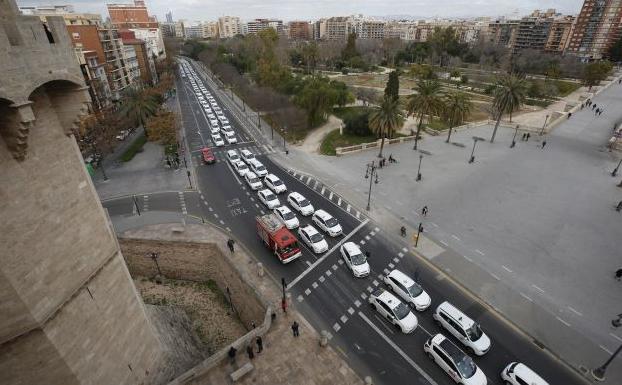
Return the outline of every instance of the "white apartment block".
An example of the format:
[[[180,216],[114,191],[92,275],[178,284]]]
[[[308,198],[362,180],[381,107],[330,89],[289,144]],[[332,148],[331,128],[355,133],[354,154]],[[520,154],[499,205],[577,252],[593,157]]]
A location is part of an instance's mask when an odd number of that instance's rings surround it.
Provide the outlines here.
[[[221,38],[228,38],[242,33],[240,21],[239,17],[227,16],[223,16],[218,19],[218,31]]]

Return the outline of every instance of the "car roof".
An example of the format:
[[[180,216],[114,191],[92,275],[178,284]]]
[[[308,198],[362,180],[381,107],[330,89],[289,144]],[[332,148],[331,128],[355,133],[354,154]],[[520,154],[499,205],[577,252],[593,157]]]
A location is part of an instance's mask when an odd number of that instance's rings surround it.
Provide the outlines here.
[[[276,175],[269,173],[270,174],[266,175],[265,179],[267,179],[271,181],[279,180],[279,179]]]
[[[287,206],[283,205],[276,208],[275,209],[283,214],[291,211]]]
[[[241,152],[243,154],[246,156],[249,155],[253,155],[251,151],[250,153],[250,151],[246,149],[242,149]]]
[[[406,287],[410,287],[415,283],[412,279],[402,272],[399,270],[395,269],[389,273],[388,276],[393,278]]]
[[[375,296],[387,305],[392,309],[393,309],[398,306],[401,302],[394,295],[387,291],[383,289],[380,289],[381,291],[382,292]]]
[[[522,363],[518,363],[514,369],[514,373],[530,385],[548,385],[548,383],[532,370],[528,367]]]
[[[242,168],[248,168],[244,162],[238,160],[234,162],[235,165]]]
[[[462,361],[466,355],[463,351],[458,348],[455,344],[453,344],[451,340],[445,338],[437,344],[450,356],[453,361],[457,363]]]
[[[257,178],[257,175],[254,173],[250,171],[244,175],[246,176],[244,177],[250,178],[255,177],[253,178]]]
[[[319,233],[313,226],[309,224],[301,228],[301,230],[304,230],[309,236],[313,235],[317,233]]]
[[[332,216],[325,211],[321,209],[314,211],[314,215],[319,217],[324,220],[326,220],[332,218]]]
[[[263,195],[273,195],[272,191],[268,189],[262,189],[264,190],[260,190],[259,193],[261,193]]]
[[[300,193],[296,192],[293,192],[289,194],[289,197],[298,201],[305,199]]]
[[[361,251],[357,244],[356,244],[353,242],[345,242],[342,247],[351,255],[360,253]]]
[[[446,300],[437,307],[437,311],[442,310],[449,315],[456,321],[460,322],[460,323],[464,328],[468,328],[472,326],[475,322],[465,314],[458,309]]]
[[[234,155],[232,154],[238,155],[237,151],[234,149],[230,149],[232,150],[228,150],[227,153],[229,155]]]
[[[250,158],[249,162],[254,165],[257,166],[263,165],[260,161],[255,158],[251,159]]]

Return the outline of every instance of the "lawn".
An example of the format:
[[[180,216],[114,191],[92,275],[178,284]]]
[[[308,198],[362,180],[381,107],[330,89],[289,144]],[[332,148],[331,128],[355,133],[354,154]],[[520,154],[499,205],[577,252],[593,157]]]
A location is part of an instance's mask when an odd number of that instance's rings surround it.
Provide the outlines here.
[[[328,133],[324,138],[320,146],[320,153],[324,155],[336,155],[336,148],[348,146],[365,143],[373,142],[377,139],[375,135],[367,136],[358,136],[344,133],[343,135],[340,135],[339,128]]]
[[[370,107],[358,106],[353,107],[339,107],[333,108],[333,114],[339,118],[344,121],[355,116],[357,116],[361,113],[372,109]]]
[[[133,158],[137,153],[142,152],[142,149],[147,140],[146,136],[143,134],[138,136],[134,141],[121,156],[120,159],[123,162],[128,162],[133,159]]]

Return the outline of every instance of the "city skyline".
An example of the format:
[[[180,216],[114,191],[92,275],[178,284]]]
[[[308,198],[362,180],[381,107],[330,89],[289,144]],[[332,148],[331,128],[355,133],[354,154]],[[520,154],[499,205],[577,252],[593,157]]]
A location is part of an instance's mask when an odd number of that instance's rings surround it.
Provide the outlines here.
[[[452,18],[486,16],[494,17],[511,15],[522,16],[536,9],[546,9],[553,8],[563,14],[576,14],[581,10],[582,0],[574,0],[564,2],[553,0],[536,1],[532,0],[522,1],[519,6],[514,2],[507,0],[477,0],[473,1],[455,0],[443,0],[432,2],[413,0],[392,2],[391,12],[387,12],[386,1],[364,0],[351,4],[320,0],[312,3],[299,0],[290,1],[285,4],[269,0],[258,3],[251,0],[240,0],[233,2],[186,0],[178,1],[173,9],[169,1],[157,0],[147,0],[146,5],[161,23],[165,20],[165,14],[171,10],[174,19],[199,20],[213,20],[226,15],[240,17],[243,21],[258,18],[277,18],[285,20],[311,20],[325,17],[361,14],[368,16],[387,17],[397,15],[415,18]],[[107,16],[106,3],[89,0],[57,1],[33,0],[23,0],[18,2],[20,6],[72,4],[77,12],[94,12]],[[131,3],[132,1],[120,0],[109,3]],[[481,13],[484,8],[487,13]]]

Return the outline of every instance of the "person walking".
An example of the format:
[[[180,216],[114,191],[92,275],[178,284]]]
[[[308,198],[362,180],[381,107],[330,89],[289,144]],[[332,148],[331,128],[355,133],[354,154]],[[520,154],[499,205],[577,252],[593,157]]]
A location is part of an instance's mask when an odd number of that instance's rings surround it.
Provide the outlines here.
[[[570,119],[572,115],[572,112],[569,112],[568,115],[568,119]]]
[[[229,239],[227,242],[227,245],[231,253],[234,253],[235,250],[233,249],[235,248],[234,245],[235,241],[233,239]]]
[[[528,141],[529,140],[531,135],[529,134],[531,133],[527,133],[526,136],[526,141]]]
[[[231,366],[235,364],[235,359],[237,351],[238,350],[231,346],[228,352],[228,355]]]
[[[598,106],[595,104],[596,103],[592,104],[592,110],[596,110],[594,109]]]
[[[598,114],[599,116],[602,115],[603,111],[603,109],[600,109]]]
[[[262,337],[258,335],[256,338],[256,342],[258,350],[258,353],[261,353],[263,350],[263,344]]]
[[[287,300],[284,296],[281,301],[281,305],[283,313],[287,314]]]
[[[248,356],[250,360],[254,359],[254,350],[251,344],[249,344],[246,349],[247,353]]]
[[[428,209],[427,205],[423,207],[422,210],[422,215],[423,217],[427,217]]]
[[[522,141],[526,141],[527,133],[523,133],[522,136]]]
[[[545,139],[542,143],[542,145],[541,149],[544,149],[545,145],[546,147],[547,142]]]
[[[295,321],[294,321],[291,327],[292,328],[293,336],[295,337],[299,337],[299,324]]]
[[[619,281],[621,281],[622,279],[622,268],[618,268],[620,269],[616,270],[615,275],[615,279]]]

